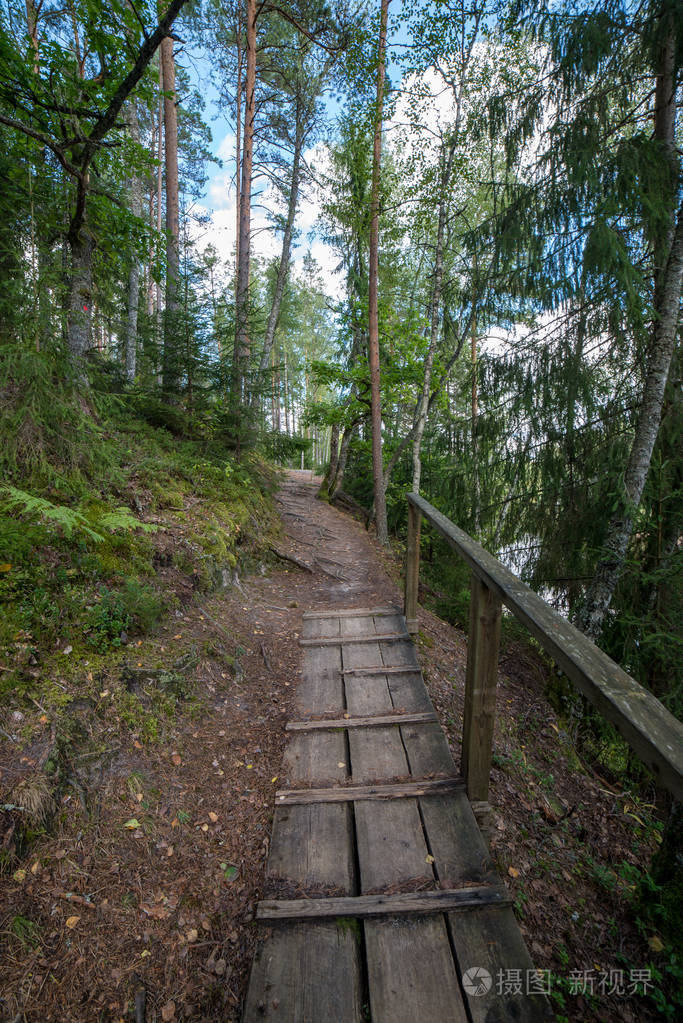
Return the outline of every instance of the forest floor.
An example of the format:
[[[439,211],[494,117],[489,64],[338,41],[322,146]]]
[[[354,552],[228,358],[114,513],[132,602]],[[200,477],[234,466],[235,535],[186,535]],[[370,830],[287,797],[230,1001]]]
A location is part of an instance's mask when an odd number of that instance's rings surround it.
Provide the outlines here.
[[[401,604],[399,558],[382,549],[358,521],[315,499],[317,486],[308,473],[289,472],[277,497],[284,530],[275,546],[280,553],[310,566],[310,572],[280,557],[217,593],[197,596],[180,569],[162,562],[157,583],[174,590],[180,605],[156,632],[129,645],[86,677],[66,709],[72,728],[61,748],[62,784],[52,808],[37,779],[55,745],[55,716],[52,707],[25,700],[0,708],[0,845],[16,845],[10,871],[0,875],[0,1018],[18,1023],[38,1021],[238,1020],[260,931],[252,917],[263,886],[273,806],[292,697],[300,670],[299,634],[304,610]],[[517,915],[536,966],[550,971],[555,1011],[568,1019],[634,1023],[656,1018],[652,1000],[640,993],[657,946],[657,936],[640,934],[632,905],[633,878],[655,849],[655,830],[629,793],[618,792],[580,763],[561,721],[545,698],[546,679],[540,657],[517,639],[503,644],[491,795],[495,816],[492,852],[514,898]],[[466,659],[465,636],[422,608],[418,650],[426,682],[457,761]],[[11,799],[46,803],[44,824],[17,844]],[[158,693],[166,688],[173,694],[171,715],[158,715]],[[130,704],[111,698],[124,690]]]

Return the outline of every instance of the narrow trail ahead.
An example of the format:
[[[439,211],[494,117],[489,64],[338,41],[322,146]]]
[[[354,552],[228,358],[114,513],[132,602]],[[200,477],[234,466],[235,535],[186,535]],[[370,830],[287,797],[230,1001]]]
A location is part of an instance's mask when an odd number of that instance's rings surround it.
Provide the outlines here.
[[[279,549],[307,565],[311,574],[292,581],[294,590],[299,583],[305,593],[306,602],[321,609],[334,606],[370,606],[388,601],[393,604],[400,604],[401,594],[382,566],[381,549],[361,524],[322,501],[315,500],[321,480],[307,472],[290,471],[283,482],[277,500],[285,530],[285,538]]]

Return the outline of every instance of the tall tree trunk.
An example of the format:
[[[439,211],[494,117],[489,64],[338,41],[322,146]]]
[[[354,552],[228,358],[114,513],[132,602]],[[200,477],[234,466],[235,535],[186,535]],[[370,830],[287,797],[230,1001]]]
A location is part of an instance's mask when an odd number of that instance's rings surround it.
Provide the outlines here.
[[[299,109],[299,102],[297,102],[297,124],[287,216],[282,242],[281,253],[274,292],[267,323],[263,350],[261,355],[258,373],[261,379],[265,376],[268,366],[276,328],[278,324],[282,299],[289,272],[292,237],[297,207],[304,132],[300,124]]]
[[[236,218],[235,249],[235,272],[234,283],[235,301],[237,304],[238,296],[239,250],[241,215],[241,192],[242,140],[241,136],[242,130],[243,61],[242,30],[242,0],[237,0],[236,7],[236,30],[237,64],[235,155]],[[235,349],[235,359],[238,354]]]
[[[166,262],[167,266],[164,323],[163,386],[165,391],[174,391],[177,385],[177,365],[176,338],[179,303],[179,198],[178,175],[178,141],[173,40],[166,36],[160,46],[164,93],[164,123],[166,198]]]
[[[134,380],[136,371],[138,309],[139,305],[140,265],[135,245],[133,245],[130,255],[130,260],[125,348],[125,377],[131,384]],[[139,218],[142,214],[142,184],[138,175],[134,172],[131,179],[131,192],[130,201],[132,214]],[[139,143],[140,136],[136,102],[133,98],[129,105],[129,126],[131,137],[135,143]]]
[[[430,307],[430,339],[424,366],[423,385],[416,411],[412,453],[413,467],[412,492],[419,493],[421,473],[421,445],[427,419],[433,364],[440,331],[440,311],[443,276],[443,260],[447,199],[447,190],[451,175],[457,137],[455,133],[446,151],[442,151],[439,204],[433,283]]]
[[[358,424],[356,420],[344,429],[339,450],[339,455],[335,475],[332,479],[330,484],[329,491],[330,498],[333,498],[338,491],[342,489],[351,440]]]
[[[290,436],[293,431],[293,422],[292,425],[292,430],[290,433],[290,414],[288,381],[287,364],[287,357],[286,350],[283,350],[283,382],[284,388],[283,392],[284,410],[285,432],[287,436]]]
[[[233,382],[233,395],[238,413],[245,396],[245,379],[250,351],[249,318],[251,200],[255,104],[256,62],[256,0],[247,0],[246,19],[246,58],[244,132],[241,172],[239,242],[237,271],[236,318],[235,351]]]
[[[377,537],[381,545],[388,546],[388,532],[383,467],[379,340],[378,319],[378,260],[379,238],[379,195],[385,67],[386,34],[389,0],[381,0],[380,26],[378,56],[377,86],[370,209],[371,216],[369,252],[369,292],[368,299],[369,321],[368,353],[371,385],[372,449],[374,495]]]
[[[675,32],[672,12],[668,7],[663,16],[666,23],[658,59],[655,101],[655,137],[660,143],[671,170],[671,214],[669,227],[664,236],[654,240],[654,293],[652,339],[643,394],[618,507],[608,526],[601,559],[587,593],[580,623],[586,634],[596,640],[601,633],[604,620],[623,569],[636,513],[641,500],[661,420],[666,385],[676,342],[683,275],[683,204],[676,217],[675,203],[679,188],[679,164],[675,146],[676,91]]]
[[[156,199],[156,228],[158,236],[161,236],[162,223],[163,177],[162,163],[164,142],[163,121],[164,108],[163,85],[163,69],[161,55],[159,51],[158,64],[159,88],[160,92],[158,109],[157,168],[156,186],[157,190]],[[163,316],[161,283],[159,279],[155,283],[155,327],[157,354],[157,383],[158,387],[163,387]]]

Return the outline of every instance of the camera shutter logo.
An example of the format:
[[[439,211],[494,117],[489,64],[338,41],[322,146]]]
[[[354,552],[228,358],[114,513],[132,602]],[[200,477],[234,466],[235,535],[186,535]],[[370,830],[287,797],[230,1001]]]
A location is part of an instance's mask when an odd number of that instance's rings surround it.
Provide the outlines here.
[[[492,977],[488,970],[483,967],[471,967],[463,973],[462,981],[463,987],[466,993],[471,996],[482,996],[488,993],[492,985]]]

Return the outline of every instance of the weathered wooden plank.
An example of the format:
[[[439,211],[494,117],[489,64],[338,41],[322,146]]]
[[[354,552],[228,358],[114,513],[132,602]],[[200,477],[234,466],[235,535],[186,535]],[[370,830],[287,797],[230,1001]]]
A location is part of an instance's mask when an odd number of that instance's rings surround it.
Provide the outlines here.
[[[337,1023],[360,1023],[363,1019],[359,944],[354,930],[346,924],[323,921],[314,923],[294,924],[275,930],[257,954],[252,969],[242,1023],[317,1023],[328,1020]]]
[[[418,495],[410,494],[408,499],[471,567],[473,571],[527,627],[570,679],[607,720],[613,724],[643,762],[653,773],[656,781],[671,792],[679,801],[683,800],[683,726],[662,704],[573,626],[481,546]]]
[[[326,887],[350,893],[356,890],[356,877],[352,814],[349,803],[326,803],[275,807],[272,835],[267,871],[269,877],[287,880],[304,888]]]
[[[473,1023],[489,1023],[493,1020],[513,1020],[517,1023],[539,1023],[556,1019],[544,995],[526,993],[527,977],[533,979],[535,971],[513,913],[510,907],[481,907],[471,914],[448,913],[448,922],[453,938],[460,976],[475,968],[486,970],[491,980],[491,985],[483,995],[468,992],[468,985],[464,985],[465,996]],[[504,993],[504,986],[498,983],[501,969],[503,979],[517,976],[521,978],[522,994]]]
[[[303,620],[316,619],[350,617],[357,617],[395,615],[398,612],[393,608],[354,608],[352,609],[334,609],[326,611],[303,612]]]
[[[426,917],[403,917],[364,921],[371,1016],[373,1023],[464,1023],[468,1020],[460,989],[443,916]]]
[[[307,639],[320,638],[328,638],[340,635],[340,623],[338,619],[316,618],[304,620],[302,628],[302,637]]]
[[[346,728],[346,729],[379,727],[389,725],[419,724],[437,721],[436,715],[432,712],[404,713],[398,711],[392,714],[331,719],[325,720],[291,721],[286,724],[286,731],[305,731]]]
[[[256,919],[264,921],[302,920],[329,917],[369,917],[393,915],[439,913],[466,910],[488,905],[503,905],[511,902],[510,897],[502,891],[486,886],[385,895],[380,894],[351,897],[312,898],[289,900],[263,900],[257,904]]]
[[[502,886],[488,849],[479,830],[468,798],[462,789],[445,796],[430,796],[420,798],[419,803],[428,846],[434,859],[434,871],[442,887],[452,888],[462,884],[492,884]]]
[[[440,725],[436,722],[417,726],[411,724],[401,725],[401,734],[408,761],[410,774],[418,778],[431,774],[440,774],[448,776],[452,776],[457,773],[447,741]]]
[[[325,788],[293,789],[278,790],[276,794],[276,805],[290,805],[319,802],[324,803],[347,802],[362,800],[379,800],[413,798],[424,795],[441,794],[462,788],[465,782],[462,778],[443,779],[394,783],[380,783],[373,785],[351,786]]]
[[[342,715],[345,709],[343,679],[341,673],[342,662],[340,648],[336,646],[307,649],[303,657],[302,676],[295,693],[295,704],[298,714],[302,717],[312,714],[338,713]]]
[[[420,669],[414,665],[398,665],[387,666],[378,664],[365,667],[351,668],[344,668],[341,673],[344,675],[366,675],[383,674],[387,675],[392,674],[411,675],[417,673],[419,674]]]
[[[283,758],[282,773],[289,785],[299,785],[306,783],[311,785],[340,784],[346,781],[349,775],[348,758],[345,734],[340,732],[321,731],[308,733],[294,733],[287,747]]]
[[[406,632],[401,633],[371,634],[363,636],[350,636],[308,639],[299,639],[299,646],[303,648],[310,647],[319,647],[339,645],[343,643],[344,645],[358,643],[378,642],[379,641],[390,643],[410,641],[410,635]]]

